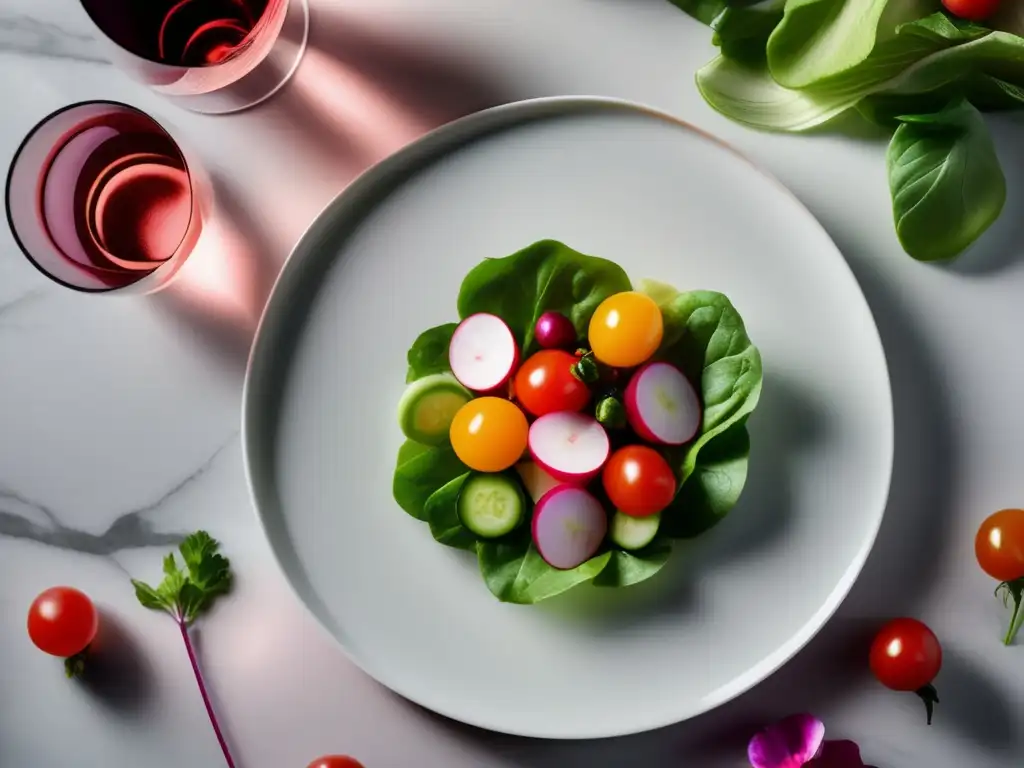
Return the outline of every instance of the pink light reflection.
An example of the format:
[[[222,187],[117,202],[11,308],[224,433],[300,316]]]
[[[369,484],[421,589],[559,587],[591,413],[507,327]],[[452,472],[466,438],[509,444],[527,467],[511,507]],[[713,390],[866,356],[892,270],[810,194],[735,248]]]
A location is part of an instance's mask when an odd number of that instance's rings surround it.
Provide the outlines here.
[[[201,315],[204,320],[228,327],[235,332],[249,339],[255,331],[265,299],[260,287],[263,282],[258,273],[258,260],[246,239],[225,216],[219,216],[212,219],[205,227],[195,249],[182,266],[173,281],[162,294],[187,313]]]
[[[311,47],[306,53],[302,64],[293,81],[289,86],[323,124],[355,144],[362,164],[369,165],[386,157],[419,137],[434,127],[430,121],[411,112],[362,74],[320,50]]]

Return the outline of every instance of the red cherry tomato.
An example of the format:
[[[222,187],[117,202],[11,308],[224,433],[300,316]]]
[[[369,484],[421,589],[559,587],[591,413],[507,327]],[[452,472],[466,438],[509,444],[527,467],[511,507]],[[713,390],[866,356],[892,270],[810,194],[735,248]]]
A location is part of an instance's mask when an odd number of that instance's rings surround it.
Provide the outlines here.
[[[884,686],[897,691],[916,691],[931,683],[940,671],[942,660],[942,651],[938,639],[926,625],[914,619],[902,618],[893,620],[884,626],[876,636],[871,649],[870,662],[871,668],[876,677]]]
[[[515,395],[521,406],[532,415],[539,417],[550,413],[564,411],[578,412],[586,406],[590,398],[589,388],[571,374],[571,370],[576,359],[571,353],[556,349],[538,351],[525,361],[516,374],[514,385]]]
[[[943,4],[950,13],[962,19],[973,21],[983,21],[991,17],[998,9],[1000,5],[1000,0],[943,0]]]
[[[94,639],[98,629],[98,612],[89,597],[77,589],[60,586],[45,590],[33,602],[28,613],[28,633],[34,644],[45,653],[64,658],[74,656],[84,650]]]
[[[990,576],[1000,582],[1010,582],[1024,578],[1024,509],[1005,509],[995,513],[986,519],[979,528],[975,542],[976,557],[982,569]]]
[[[318,758],[309,764],[308,768],[365,768],[362,764],[353,758],[348,756],[336,755],[331,755]]]
[[[676,480],[675,475],[668,463],[656,450],[646,446],[633,445],[621,448],[611,455],[603,470],[602,479],[605,490],[611,502],[617,509],[625,514],[639,517],[652,515],[662,511],[672,502],[676,493]]]
[[[909,618],[899,618],[889,622],[876,635],[870,651],[870,666],[876,678],[886,687],[896,691],[914,692],[925,702],[929,724],[931,724],[934,704],[938,701],[937,693],[931,684],[940,671],[942,663],[942,648],[935,634],[922,622]]]

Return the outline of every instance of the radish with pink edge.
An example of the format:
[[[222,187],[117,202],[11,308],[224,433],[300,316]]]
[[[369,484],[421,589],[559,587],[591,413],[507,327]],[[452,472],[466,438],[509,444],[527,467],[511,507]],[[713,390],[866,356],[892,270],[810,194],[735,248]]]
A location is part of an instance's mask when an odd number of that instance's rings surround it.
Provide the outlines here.
[[[475,392],[482,393],[492,392],[506,383],[515,371],[519,358],[519,349],[511,330],[501,318],[489,313],[478,313],[465,318],[454,331],[449,347],[449,365],[454,376],[465,387]]]
[[[530,427],[528,438],[528,448],[535,463],[551,476],[565,483],[580,485],[586,484],[598,474],[607,460],[610,452],[610,443],[607,433],[597,420],[586,414],[562,411],[545,415],[537,419]]]
[[[532,524],[532,538],[539,554],[553,568],[565,570],[575,568],[593,557],[600,547],[607,533],[608,522],[607,515],[600,501],[586,490],[573,485],[563,484],[552,489],[537,502]]]
[[[681,445],[692,440],[699,430],[702,414],[702,407],[697,393],[684,374],[670,363],[654,362],[645,365],[636,372],[630,381],[624,394],[624,403],[629,424],[642,439],[655,443],[671,445]]]

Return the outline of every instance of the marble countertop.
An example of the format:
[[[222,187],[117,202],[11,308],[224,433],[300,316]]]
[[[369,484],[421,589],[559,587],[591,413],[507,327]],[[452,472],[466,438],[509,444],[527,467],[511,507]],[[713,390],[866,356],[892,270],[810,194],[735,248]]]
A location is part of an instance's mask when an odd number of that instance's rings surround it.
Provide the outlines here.
[[[236,237],[234,259],[198,252],[189,263],[192,279],[217,300],[193,304],[174,291],[143,298],[107,299],[76,294],[47,282],[22,258],[6,228],[0,231],[0,731],[0,766],[7,768],[223,765],[174,626],[136,604],[128,577],[157,578],[162,553],[200,525],[222,540],[237,573],[237,589],[198,628],[200,657],[235,756],[245,768],[299,768],[319,754],[346,751],[373,768],[418,766],[548,768],[568,766],[741,766],[750,730],[793,711],[812,711],[825,719],[830,736],[858,740],[867,762],[889,768],[1005,768],[1024,755],[1024,644],[1006,650],[998,643],[1007,617],[973,558],[973,535],[980,520],[997,508],[1024,505],[1020,471],[1024,417],[1020,331],[1024,324],[1024,240],[1018,211],[1024,198],[1024,124],[1013,116],[990,120],[1010,185],[1006,214],[956,266],[919,265],[903,255],[893,235],[881,142],[861,134],[763,135],[730,124],[706,107],[693,86],[693,71],[713,54],[708,31],[660,0],[314,0],[311,55],[287,90],[255,110],[221,119],[182,112],[106,64],[83,12],[75,0],[4,0],[0,13],[0,159],[5,168],[23,135],[44,115],[66,103],[93,98],[121,99],[150,112],[193,145],[214,178],[220,218]],[[446,721],[400,699],[357,670],[295,600],[273,562],[250,507],[239,444],[239,408],[246,353],[262,301],[290,246],[323,205],[363,169],[433,126],[483,107],[520,98],[567,93],[607,95],[641,101],[688,119],[736,144],[790,186],[832,234],[861,282],[880,327],[894,386],[897,440],[894,484],[880,540],[851,596],[825,630],[797,658],[750,694],[699,719],[657,732],[604,742],[542,742],[493,735]],[[99,603],[113,648],[103,673],[86,686],[65,679],[56,661],[34,650],[25,633],[24,612],[39,590],[61,582],[81,587]],[[947,653],[935,726],[926,727],[918,700],[885,692],[867,677],[863,637],[884,618],[905,613],[923,618],[939,633]],[[300,108],[319,46],[331,50],[335,88],[318,112]]]

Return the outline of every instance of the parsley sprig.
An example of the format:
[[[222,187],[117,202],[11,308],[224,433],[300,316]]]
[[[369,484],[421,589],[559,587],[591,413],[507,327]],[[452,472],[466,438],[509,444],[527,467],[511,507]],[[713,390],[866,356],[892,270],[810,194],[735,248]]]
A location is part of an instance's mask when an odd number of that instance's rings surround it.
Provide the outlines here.
[[[216,598],[230,591],[232,580],[229,559],[218,553],[219,543],[206,532],[201,530],[187,537],[178,547],[185,570],[180,568],[173,552],[165,557],[163,565],[164,578],[156,588],[144,582],[132,579],[137,598],[144,607],[167,612],[177,623],[187,651],[193,671],[213,728],[229,768],[236,768],[208,694],[189,633],[189,626],[212,605]]]

